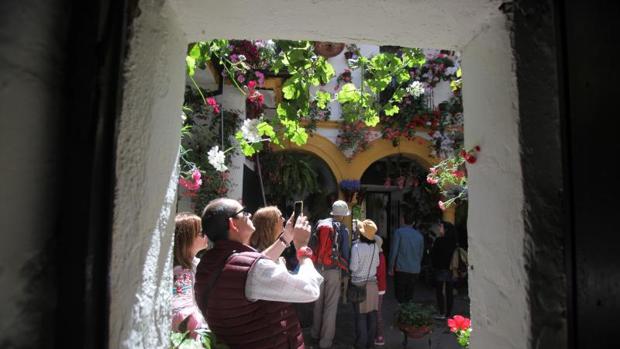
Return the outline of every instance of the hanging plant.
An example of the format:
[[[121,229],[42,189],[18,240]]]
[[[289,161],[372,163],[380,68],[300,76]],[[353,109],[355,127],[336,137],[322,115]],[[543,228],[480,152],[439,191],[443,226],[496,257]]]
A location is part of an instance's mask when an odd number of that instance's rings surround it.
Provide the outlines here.
[[[200,212],[205,205],[212,199],[225,195],[228,191],[230,183],[228,170],[229,160],[219,149],[213,150],[213,144],[220,144],[224,140],[224,147],[232,149],[231,137],[239,127],[240,121],[238,113],[230,110],[222,111],[214,98],[205,98],[200,90],[192,89],[188,87],[185,94],[184,112],[185,116],[184,125],[182,129],[180,158],[181,176],[178,183],[185,189],[184,195],[192,198],[196,212]]]
[[[361,188],[359,180],[342,180],[340,183],[340,188],[342,191],[345,197],[345,201],[350,202],[352,202],[354,198],[356,193],[360,191]]]
[[[370,140],[369,127],[362,121],[351,123],[344,121],[340,123],[340,128],[337,140],[338,147],[344,154],[349,161],[356,155],[368,149]]]
[[[305,154],[294,152],[272,152],[268,151],[261,155],[261,163],[264,175],[265,187],[266,193],[270,202],[284,203],[304,194],[309,195],[321,192],[318,182],[318,173],[313,169],[311,156]]]
[[[477,160],[477,154],[480,150],[480,146],[476,146],[472,149],[467,151],[462,149],[456,156],[444,160],[431,168],[426,180],[430,184],[436,185],[439,189],[443,197],[438,203],[439,207],[444,210],[461,201],[467,200],[467,171],[465,163],[474,164]]]
[[[318,41],[314,43],[314,49],[316,53],[326,58],[334,57],[341,53],[345,47],[345,43],[323,42]]]

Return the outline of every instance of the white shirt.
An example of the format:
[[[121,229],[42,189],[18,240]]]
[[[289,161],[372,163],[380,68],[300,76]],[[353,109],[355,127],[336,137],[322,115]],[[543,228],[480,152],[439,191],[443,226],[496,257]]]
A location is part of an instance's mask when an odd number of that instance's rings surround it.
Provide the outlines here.
[[[366,281],[371,281],[376,280],[376,273],[379,262],[379,247],[374,244],[370,244],[358,242],[353,245],[351,252],[351,261],[349,266],[352,278],[351,281],[356,284],[360,284]]]
[[[318,299],[320,292],[320,288],[323,278],[316,270],[312,264],[307,262],[300,263],[298,274],[291,274],[283,264],[274,262],[267,258],[260,258],[253,266],[248,273],[245,288],[245,295],[248,300],[253,301],[260,300],[284,302],[297,303],[305,303],[312,302]]]

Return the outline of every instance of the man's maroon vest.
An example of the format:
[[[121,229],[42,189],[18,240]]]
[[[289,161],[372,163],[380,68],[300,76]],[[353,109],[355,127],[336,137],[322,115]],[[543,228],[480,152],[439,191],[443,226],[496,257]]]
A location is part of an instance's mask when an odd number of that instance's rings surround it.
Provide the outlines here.
[[[245,285],[248,273],[254,263],[264,256],[251,248],[236,242],[225,240],[216,243],[214,248],[204,254],[197,268],[195,286],[195,295],[198,306],[206,318],[209,326],[218,339],[233,349],[240,348],[248,349],[287,348],[304,348],[303,338],[296,311],[290,303],[266,301],[260,300],[251,303],[245,296]],[[210,291],[206,290],[211,276],[224,264],[223,270]]]

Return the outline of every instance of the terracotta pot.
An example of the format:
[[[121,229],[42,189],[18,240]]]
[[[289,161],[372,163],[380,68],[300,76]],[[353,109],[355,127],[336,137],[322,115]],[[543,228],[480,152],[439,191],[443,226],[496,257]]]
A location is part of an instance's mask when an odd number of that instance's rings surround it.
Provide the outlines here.
[[[323,42],[314,42],[314,48],[316,53],[326,58],[330,58],[336,56],[342,52],[345,47],[345,43]]]
[[[423,337],[431,332],[431,328],[428,326],[423,326],[405,325],[399,324],[398,327],[400,330],[407,334],[408,337],[416,339],[419,339]]]

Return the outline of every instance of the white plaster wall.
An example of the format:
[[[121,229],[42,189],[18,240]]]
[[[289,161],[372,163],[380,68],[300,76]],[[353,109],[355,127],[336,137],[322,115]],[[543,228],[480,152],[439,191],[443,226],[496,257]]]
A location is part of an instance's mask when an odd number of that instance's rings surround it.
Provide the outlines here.
[[[124,65],[125,86],[117,142],[116,180],[110,275],[110,348],[163,348],[168,346],[170,317],[169,306],[172,284],[172,243],[178,170],[177,158],[180,144],[181,110],[185,82],[184,63],[186,44],[178,22],[166,2],[144,0],[139,3],[141,14],[134,19],[132,35],[129,42],[129,53]]]
[[[278,39],[313,40],[326,41],[364,43],[379,45],[399,45],[409,47],[421,47],[451,49],[459,49],[465,46],[475,34],[481,30],[480,24],[486,21],[490,13],[496,12],[501,0],[337,0],[300,0],[291,2],[286,0],[230,0],[226,1],[212,0],[171,0],[169,1],[183,20],[184,30],[190,42],[215,38]]]
[[[468,230],[470,271],[469,276],[469,291],[473,324],[472,348],[497,348],[508,349],[529,347],[529,308],[526,293],[528,285],[524,265],[524,243],[523,200],[518,123],[518,99],[515,66],[505,17],[498,13],[488,24],[463,50],[463,89],[465,120],[464,126],[466,147],[481,146],[478,162],[468,166],[469,192]]]

